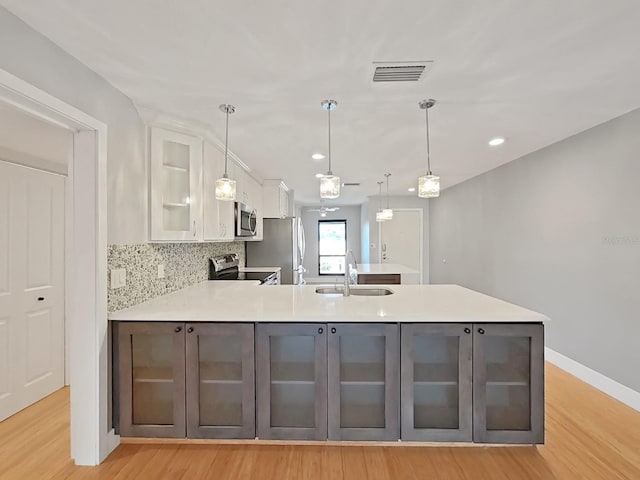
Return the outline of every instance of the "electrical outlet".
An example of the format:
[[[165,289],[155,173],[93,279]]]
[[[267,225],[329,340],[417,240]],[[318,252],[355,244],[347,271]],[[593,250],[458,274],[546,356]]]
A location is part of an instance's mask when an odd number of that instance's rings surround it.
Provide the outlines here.
[[[157,271],[157,277],[160,279],[165,278],[165,268],[164,264],[158,264]]]
[[[111,289],[117,289],[126,286],[126,269],[122,268],[123,269],[112,269],[110,272],[110,285]]]

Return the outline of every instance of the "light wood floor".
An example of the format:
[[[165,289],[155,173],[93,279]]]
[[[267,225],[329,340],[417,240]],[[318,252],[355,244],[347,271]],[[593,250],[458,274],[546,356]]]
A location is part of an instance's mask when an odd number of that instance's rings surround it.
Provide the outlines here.
[[[100,467],[75,467],[69,458],[69,397],[67,388],[58,392],[0,424],[0,480],[99,479],[217,479],[299,479],[354,480],[375,479],[484,480],[619,479],[640,480],[640,414],[594,389],[553,366],[547,364],[547,443],[540,447],[459,447],[299,446],[122,444]]]

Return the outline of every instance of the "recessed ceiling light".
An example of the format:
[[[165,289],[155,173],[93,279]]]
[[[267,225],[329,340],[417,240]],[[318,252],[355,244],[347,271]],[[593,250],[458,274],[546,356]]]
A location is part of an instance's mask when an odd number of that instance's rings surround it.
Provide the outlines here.
[[[324,155],[320,153],[315,153],[311,155],[314,160],[321,160],[325,158],[325,155]]]
[[[409,190],[407,191],[411,192],[415,192],[416,188],[414,187],[412,187],[407,189]]]
[[[497,137],[492,139],[488,142],[490,146],[498,146],[504,143],[505,141],[505,139],[501,137]]]
[[[324,174],[322,173],[319,173],[315,174],[316,179],[317,178],[321,178],[324,177]]]

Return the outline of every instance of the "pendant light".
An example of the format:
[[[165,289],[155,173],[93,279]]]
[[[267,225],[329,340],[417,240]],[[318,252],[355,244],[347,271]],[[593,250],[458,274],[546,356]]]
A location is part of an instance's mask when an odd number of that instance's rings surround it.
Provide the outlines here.
[[[235,112],[235,106],[227,104],[223,104],[219,106],[220,110],[226,114],[225,154],[225,167],[223,176],[215,181],[215,196],[217,200],[228,201],[234,201],[236,197],[236,181],[229,178],[227,173],[228,155],[228,135],[229,115]]]
[[[390,173],[386,173],[387,174],[385,174],[387,186],[386,184],[387,190],[387,208],[383,209],[382,211],[382,215],[385,221],[387,220],[391,220],[393,217],[393,211],[389,206],[389,178],[391,175]]]
[[[377,212],[376,213],[376,222],[382,222],[386,221],[383,214],[382,209],[382,184],[385,183],[381,181],[377,182],[377,183],[379,187],[378,208],[379,207]]]
[[[327,174],[320,179],[320,198],[333,199],[340,197],[341,178],[333,175],[331,168],[331,111],[337,107],[337,102],[334,100],[323,100],[321,103],[323,109],[327,111],[328,117],[328,164],[329,166]]]
[[[427,170],[425,175],[419,177],[418,182],[418,196],[424,198],[429,198],[438,197],[440,192],[440,177],[432,174],[430,164],[430,153],[429,130],[429,126],[428,109],[434,106],[436,101],[433,99],[419,101],[419,108],[425,110],[426,117],[427,161]]]

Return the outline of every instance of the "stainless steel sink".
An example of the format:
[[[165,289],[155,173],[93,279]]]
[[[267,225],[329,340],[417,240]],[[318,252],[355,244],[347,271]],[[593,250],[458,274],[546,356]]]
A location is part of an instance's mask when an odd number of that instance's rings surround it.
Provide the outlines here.
[[[395,293],[391,290],[386,288],[358,288],[352,287],[350,290],[350,295],[357,296],[386,296]],[[318,287],[315,291],[319,294],[334,294],[343,295],[344,288],[340,287]]]

